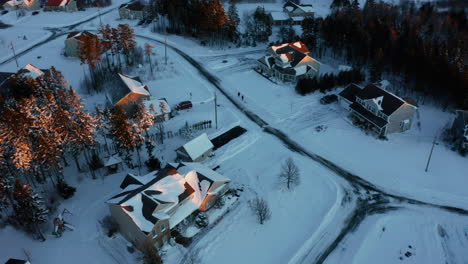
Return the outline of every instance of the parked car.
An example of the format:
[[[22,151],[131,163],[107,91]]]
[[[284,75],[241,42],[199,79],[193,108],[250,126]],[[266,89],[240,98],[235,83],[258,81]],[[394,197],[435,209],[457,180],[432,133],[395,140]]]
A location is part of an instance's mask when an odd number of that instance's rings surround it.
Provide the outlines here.
[[[190,101],[183,101],[179,103],[175,108],[176,110],[180,110],[189,109],[193,107],[192,102]]]
[[[337,95],[333,94],[329,94],[331,95],[327,95],[321,98],[320,101],[321,104],[329,104],[337,101],[338,99]]]
[[[4,11],[1,11],[1,15],[4,15],[8,13],[10,11],[6,10],[2,10]]]
[[[32,13],[33,17],[35,15],[37,15],[41,12],[37,11],[33,11]]]

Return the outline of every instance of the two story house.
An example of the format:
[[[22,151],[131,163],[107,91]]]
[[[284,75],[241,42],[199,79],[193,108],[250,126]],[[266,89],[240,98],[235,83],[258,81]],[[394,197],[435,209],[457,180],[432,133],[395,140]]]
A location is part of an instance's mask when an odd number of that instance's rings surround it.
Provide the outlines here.
[[[169,164],[161,170],[152,172],[144,176],[127,175],[120,186],[123,191],[106,202],[112,215],[119,225],[120,231],[123,236],[138,247],[143,240],[150,240],[156,247],[160,247],[170,239],[170,231],[190,215],[199,210],[205,211],[212,207],[218,198],[222,196],[229,188],[230,179],[198,163],[177,163]]]
[[[455,140],[459,144],[462,149],[468,150],[468,110],[456,110],[456,117],[452,125],[452,132],[454,136]]]
[[[320,67],[320,63],[309,55],[310,52],[306,45],[300,41],[272,46],[266,49],[266,55],[257,61],[257,70],[261,73],[267,76],[273,76],[279,80],[286,82],[294,82],[301,78],[312,78],[318,75]]]
[[[413,99],[409,98],[404,99],[397,96],[384,89],[381,88],[374,84],[370,84],[363,88],[355,84],[351,84],[344,89],[339,95],[340,104],[346,109],[350,111],[351,115],[357,123],[361,123],[367,128],[381,136],[385,136],[390,133],[402,132],[410,129],[413,119],[414,114],[417,109],[417,104]]]
[[[134,2],[123,4],[119,7],[119,14],[121,19],[134,19],[141,20],[145,18],[145,14],[147,7],[138,1],[134,1]]]

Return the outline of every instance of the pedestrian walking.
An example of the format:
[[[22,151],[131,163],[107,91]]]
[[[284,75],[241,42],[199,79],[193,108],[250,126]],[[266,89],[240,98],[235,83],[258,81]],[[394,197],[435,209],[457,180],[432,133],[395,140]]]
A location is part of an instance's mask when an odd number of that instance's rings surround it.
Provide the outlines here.
[[[244,101],[244,96],[242,94],[241,99],[242,97],[242,101]]]
[[[240,92],[238,92],[238,98],[240,96]]]

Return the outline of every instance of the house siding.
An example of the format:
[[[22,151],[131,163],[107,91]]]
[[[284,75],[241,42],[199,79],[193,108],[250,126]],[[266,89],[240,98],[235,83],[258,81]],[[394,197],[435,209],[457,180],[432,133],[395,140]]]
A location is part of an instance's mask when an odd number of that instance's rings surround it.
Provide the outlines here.
[[[70,38],[65,40],[65,55],[71,57],[78,57],[78,40],[73,38]]]
[[[153,228],[152,232],[151,232],[147,235],[147,239],[150,239],[157,249],[158,248],[162,247],[165,242],[169,241],[169,240],[171,236],[170,232],[170,228],[168,219],[164,219],[156,222],[155,226]],[[153,234],[157,234],[156,238]],[[165,227],[163,232],[163,226]]]
[[[405,103],[396,110],[393,114],[388,117],[388,122],[386,133],[395,133],[402,132],[409,129],[411,127],[414,114],[416,111],[415,107],[410,105],[406,103]],[[401,122],[405,120],[409,120],[409,126],[405,129],[400,126]]]
[[[119,231],[128,241],[132,242],[136,245],[144,239],[145,239],[145,235],[133,221],[130,216],[125,213],[123,208],[116,204],[108,204],[111,215],[119,225]]]
[[[51,11],[68,12],[74,12],[78,11],[77,7],[76,2],[75,0],[71,0],[67,5],[63,6],[46,6],[44,7],[44,11]]]

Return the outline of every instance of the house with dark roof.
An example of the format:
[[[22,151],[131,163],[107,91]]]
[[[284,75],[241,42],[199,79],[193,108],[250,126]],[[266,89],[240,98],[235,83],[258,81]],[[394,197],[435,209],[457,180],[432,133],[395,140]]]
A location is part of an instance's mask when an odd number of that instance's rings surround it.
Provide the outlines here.
[[[121,19],[134,19],[141,20],[145,18],[145,15],[147,11],[147,6],[143,5],[140,1],[134,1],[134,2],[123,4],[119,7],[119,14]]]
[[[409,98],[405,100],[374,84],[370,84],[363,88],[355,84],[349,84],[339,95],[339,100],[341,105],[351,113],[351,117],[355,124],[359,124],[381,136],[384,136],[390,133],[396,133],[405,131],[410,129],[413,119],[414,114],[418,107],[415,101]]]
[[[456,116],[453,122],[451,130],[454,137],[456,143],[463,149],[468,150],[468,110],[456,110]]]
[[[70,12],[74,12],[78,11],[77,5],[75,0],[47,0],[47,1],[44,6],[44,11],[53,11]]]
[[[288,82],[294,82],[301,78],[312,78],[318,75],[320,67],[320,63],[309,55],[310,52],[306,45],[300,41],[272,46],[266,49],[265,56],[257,60],[257,71],[258,71],[268,77],[272,76],[281,81]]]
[[[79,57],[79,46],[85,36],[91,36],[97,38],[98,38],[98,36],[85,30],[86,31],[74,31],[69,33],[65,41],[65,55],[71,57]]]
[[[284,12],[288,14],[290,18],[291,17],[313,17],[314,13],[312,5],[308,4],[297,4],[291,1],[289,1],[284,4],[283,8]]]
[[[133,77],[123,74],[119,73],[116,81],[108,90],[106,96],[108,103],[113,106],[122,106],[126,110],[128,114],[132,114],[134,110],[137,103],[142,102],[149,99],[151,95],[147,86],[143,84],[141,80],[138,76]]]
[[[176,163],[168,165],[161,170],[152,172],[144,176],[137,176],[130,174],[126,176],[120,186],[121,192],[107,201],[111,215],[118,223],[121,234],[129,241],[138,245],[144,240],[150,240],[156,247],[160,247],[170,239],[170,231],[185,219],[198,210],[205,211],[212,207],[218,198],[225,194],[229,188],[230,179],[198,163]]]

